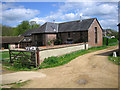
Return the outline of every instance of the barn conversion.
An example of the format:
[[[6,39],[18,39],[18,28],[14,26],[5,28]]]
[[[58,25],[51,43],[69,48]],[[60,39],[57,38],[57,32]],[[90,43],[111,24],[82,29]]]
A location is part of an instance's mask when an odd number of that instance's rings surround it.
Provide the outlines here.
[[[103,42],[102,32],[102,28],[97,19],[98,18],[91,18],[89,19],[85,19],[74,21],[59,23],[47,22],[41,26],[37,29],[28,30],[21,36],[28,37],[32,37],[32,40],[31,45],[36,46],[40,46],[47,45],[48,41],[53,40],[60,40],[61,42],[61,44],[70,43],[77,43],[88,42],[89,46],[102,46]]]

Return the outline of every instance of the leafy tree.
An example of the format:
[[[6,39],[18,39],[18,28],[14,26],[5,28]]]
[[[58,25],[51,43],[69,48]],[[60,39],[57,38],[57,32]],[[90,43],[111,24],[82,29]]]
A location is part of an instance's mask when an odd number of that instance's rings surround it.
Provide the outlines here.
[[[19,23],[18,27],[17,25],[18,35],[22,34],[30,28],[30,26],[29,21],[22,21],[20,25]]]
[[[20,24],[16,27],[12,27],[4,25],[1,25],[0,23],[0,31],[2,31],[2,36],[17,36],[22,34],[28,30],[31,29],[35,29],[40,27],[40,24],[38,24],[34,21],[28,22],[30,21],[22,21],[21,24]],[[2,26],[2,30],[1,28]]]
[[[20,25],[19,23],[18,27],[17,25],[18,35],[22,34],[28,30],[30,29],[34,29],[39,27],[41,26],[34,21],[28,22],[30,21],[22,21]]]
[[[38,24],[34,21],[31,21],[30,24],[31,28],[30,26],[30,29],[35,29],[40,27],[40,24]]]
[[[17,36],[17,32],[16,28],[8,27],[10,26],[3,25],[2,28],[2,36]]]

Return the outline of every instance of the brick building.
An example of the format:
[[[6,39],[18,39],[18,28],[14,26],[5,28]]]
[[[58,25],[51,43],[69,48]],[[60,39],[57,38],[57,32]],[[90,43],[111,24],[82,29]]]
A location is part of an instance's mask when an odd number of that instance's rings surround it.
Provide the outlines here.
[[[61,40],[61,43],[64,44],[69,42],[70,41],[72,43],[77,43],[88,42],[89,46],[101,46],[103,45],[102,28],[99,23],[97,19],[95,18],[89,18],[91,19],[86,19],[74,21],[59,23],[55,23],[47,22],[41,26],[41,27],[37,29],[29,30],[22,35],[26,37],[29,37],[27,36],[32,37],[32,45],[37,46],[47,45],[47,43],[48,41],[57,39]]]

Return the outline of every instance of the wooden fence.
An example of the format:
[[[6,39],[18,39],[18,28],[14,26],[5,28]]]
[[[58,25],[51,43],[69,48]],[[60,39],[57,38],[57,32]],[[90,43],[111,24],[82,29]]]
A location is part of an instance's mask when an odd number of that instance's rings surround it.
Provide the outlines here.
[[[18,50],[9,50],[10,60],[11,64],[12,63],[15,61],[19,60],[25,62],[23,63],[27,62],[28,63],[29,61],[30,65],[33,65],[37,67],[38,65],[39,67],[39,61],[37,57],[39,57],[37,55],[37,51],[32,51]]]

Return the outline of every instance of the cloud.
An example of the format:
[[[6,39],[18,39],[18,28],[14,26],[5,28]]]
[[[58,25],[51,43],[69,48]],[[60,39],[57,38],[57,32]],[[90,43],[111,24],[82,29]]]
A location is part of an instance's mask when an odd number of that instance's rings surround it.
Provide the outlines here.
[[[117,5],[119,5],[115,2],[96,2],[85,0],[81,2],[71,2],[75,0],[68,0],[64,3],[60,4],[54,4],[51,6],[56,6],[60,8],[55,12],[50,11],[50,14],[48,16],[42,17],[38,17],[39,12],[40,13],[38,10],[28,9],[27,9],[23,6],[14,5],[13,3],[7,3],[3,4],[3,22],[6,24],[17,23],[17,25],[20,21],[25,20],[35,21],[40,24],[42,24],[46,22],[50,22],[54,20],[57,22],[71,21],[80,19],[80,14],[82,14],[82,19],[91,18],[97,17],[100,22],[100,23],[103,28],[107,28],[109,27],[113,29],[118,29],[116,28],[118,17],[119,15],[120,17],[120,12],[118,15],[118,9]],[[120,19],[119,20],[120,22]]]
[[[9,4],[7,5],[9,6],[3,5],[2,18],[3,25],[4,23],[8,25],[9,24],[13,24],[20,23],[20,21],[27,20],[28,20],[34,17],[40,13],[38,10],[28,9],[27,9],[23,7],[21,7],[21,6],[16,8],[16,6]],[[9,8],[11,9],[8,9]]]
[[[33,20],[40,21],[38,23],[42,24],[47,21],[51,21],[55,19],[57,23],[58,22],[69,21],[76,20],[80,19],[80,14],[83,14],[82,19],[97,17],[99,19],[100,23],[103,27],[103,28],[107,28],[109,27],[113,29],[118,29],[116,28],[118,17],[118,10],[117,6],[118,4],[114,2],[87,2],[87,0],[86,0],[83,2],[69,2],[69,0],[68,1],[68,2],[63,3],[65,4],[60,5],[58,10],[56,11],[58,12],[55,12],[49,15],[50,16],[42,17],[35,19],[36,17],[31,20]]]

